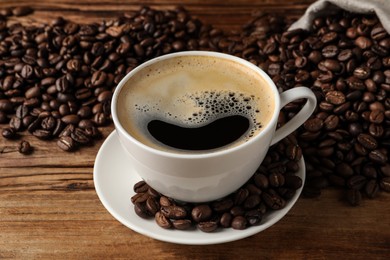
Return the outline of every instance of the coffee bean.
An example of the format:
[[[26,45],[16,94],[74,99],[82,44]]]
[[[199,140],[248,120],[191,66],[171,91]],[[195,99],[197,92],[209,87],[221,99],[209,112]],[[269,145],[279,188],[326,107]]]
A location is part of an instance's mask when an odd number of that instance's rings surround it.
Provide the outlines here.
[[[252,209],[256,207],[260,204],[261,200],[260,196],[255,194],[251,194],[253,195],[249,195],[245,201],[244,200],[243,207],[245,209]]]
[[[331,91],[327,92],[325,97],[326,101],[330,103],[335,105],[339,105],[345,103],[346,99],[344,94],[342,92],[338,91]]]
[[[258,188],[263,189],[267,189],[269,185],[269,181],[267,177],[263,174],[256,174],[254,177],[254,182]]]
[[[5,99],[0,99],[0,111],[9,112],[13,110],[13,105],[9,100]]]
[[[75,125],[79,123],[80,119],[80,117],[78,115],[74,114],[68,114],[70,115],[66,115],[61,118],[62,121],[66,124],[71,124]]]
[[[191,220],[187,219],[181,219],[177,220],[172,220],[171,222],[174,228],[180,230],[187,230],[191,228],[192,224]]]
[[[276,188],[277,187],[283,186],[285,181],[285,179],[283,175],[279,173],[271,173],[269,176],[269,182],[271,186]]]
[[[160,211],[155,214],[155,220],[157,224],[161,227],[165,229],[169,229],[172,228],[172,224],[168,217],[167,217]]]
[[[144,192],[142,193],[137,193],[133,196],[131,198],[132,203],[135,204],[142,204],[143,207],[142,207],[145,212],[145,213],[149,214],[146,209],[146,205],[145,203],[149,197],[150,197],[148,193]]]
[[[302,156],[302,152],[301,148],[297,145],[288,145],[286,149],[286,155],[289,160],[294,161],[298,161],[300,160]],[[270,181],[271,185],[273,184]]]
[[[54,117],[50,116],[49,116],[45,118],[41,121],[41,127],[42,129],[51,131],[52,130],[56,127],[57,123],[56,119]]]
[[[378,146],[378,144],[376,140],[371,135],[365,134],[359,134],[357,137],[358,142],[364,147],[370,150],[373,150],[377,148]]]
[[[161,209],[160,208],[162,214],[166,217],[170,219],[182,219],[186,217],[187,216],[187,212],[186,211],[183,207],[173,205],[171,206],[162,206]]]
[[[57,142],[57,146],[61,149],[65,151],[71,151],[75,148],[75,144],[73,139],[69,136],[63,136],[59,138]]]
[[[371,112],[369,116],[369,121],[376,124],[381,124],[384,120],[384,113],[382,111],[378,110],[375,110],[371,111]]]
[[[8,127],[10,128],[4,128],[2,131],[2,136],[5,138],[9,139],[13,139],[17,137],[17,131],[15,129]]]
[[[70,137],[76,142],[82,144],[87,144],[91,141],[89,137],[86,132],[82,129],[77,127],[77,128],[73,129],[75,130],[71,132]]]
[[[215,231],[218,227],[218,225],[216,221],[208,221],[204,222],[199,222],[197,225],[198,229],[204,232],[209,233]]]
[[[52,135],[50,130],[38,129],[34,130],[31,134],[40,139],[45,140],[52,138]]]
[[[322,120],[318,118],[311,118],[306,121],[303,126],[304,126],[305,129],[311,132],[318,132],[323,126],[323,120]]]
[[[154,215],[158,212],[159,208],[159,207],[158,203],[154,197],[151,196],[150,195],[146,201],[145,206],[146,204],[146,209],[150,215]]]
[[[358,190],[362,189],[365,185],[367,181],[365,177],[361,175],[353,175],[355,176],[351,176],[347,181],[347,185],[349,188]]]
[[[356,38],[355,43],[354,41],[355,45],[364,50],[365,49],[367,49],[371,47],[372,45],[372,41],[368,38],[363,36],[359,36],[361,37]]]
[[[231,223],[231,227],[234,229],[238,230],[242,230],[246,228],[248,223],[247,219],[243,216],[237,216],[235,217],[234,217]]]
[[[368,156],[370,160],[377,164],[384,165],[388,160],[388,159],[387,155],[382,152],[383,151],[377,150],[372,150],[374,151],[369,152]]]
[[[231,226],[231,223],[233,218],[232,214],[228,213],[230,212],[227,212],[223,213],[220,219],[220,223],[222,227],[227,228]]]
[[[255,209],[256,210],[251,210],[245,213],[245,217],[247,221],[248,224],[252,226],[260,224],[260,223],[262,219],[263,215],[259,210]]]
[[[133,190],[134,192],[138,193],[142,193],[146,192],[149,188],[149,185],[144,181],[140,181],[135,184],[134,183]]]
[[[386,177],[382,178],[379,184],[382,190],[387,191],[385,192],[390,192],[390,177]]]
[[[192,219],[196,222],[202,222],[207,220],[210,219],[210,218],[212,214],[212,210],[209,205],[205,204],[201,204],[201,205],[196,206],[192,209],[191,213]]]
[[[333,58],[338,55],[339,51],[338,47],[335,45],[329,45],[325,47],[322,50],[322,56],[326,58]]]
[[[380,167],[380,169],[381,173],[385,176],[390,177],[390,164],[388,163],[386,163],[386,164]]]
[[[295,175],[288,175],[284,177],[285,179],[285,186],[293,189],[296,190],[302,187],[302,179],[299,177]]]
[[[19,153],[27,155],[30,154],[33,150],[33,149],[29,142],[24,140],[20,142],[18,148]]]
[[[275,193],[264,192],[263,194],[262,192],[262,199],[267,206],[274,210],[284,208],[284,207],[286,203],[284,199],[279,196]]]
[[[364,189],[365,193],[366,194],[368,198],[374,198],[378,195],[379,191],[379,186],[376,180],[369,180],[366,184]]]

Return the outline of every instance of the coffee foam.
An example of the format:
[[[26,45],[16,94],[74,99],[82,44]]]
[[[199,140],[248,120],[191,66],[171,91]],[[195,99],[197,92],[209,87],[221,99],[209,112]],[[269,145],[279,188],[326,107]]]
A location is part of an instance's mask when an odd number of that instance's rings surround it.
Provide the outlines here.
[[[148,133],[147,124],[152,120],[157,119],[185,127],[199,127],[222,117],[232,115],[243,115],[250,119],[251,125],[247,134],[243,137],[244,141],[259,132],[271,119],[274,109],[274,100],[272,91],[268,88],[265,80],[255,72],[240,64],[233,61],[217,58],[202,56],[184,56],[161,61],[144,68],[126,82],[118,98],[118,116],[122,125],[130,134],[141,142],[149,146],[165,150],[162,145],[155,142],[153,137]]]

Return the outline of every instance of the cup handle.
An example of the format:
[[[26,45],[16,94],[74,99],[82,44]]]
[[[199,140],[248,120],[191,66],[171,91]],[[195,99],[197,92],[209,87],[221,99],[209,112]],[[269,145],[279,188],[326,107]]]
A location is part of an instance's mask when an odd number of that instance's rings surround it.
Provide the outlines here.
[[[296,87],[283,92],[280,95],[280,109],[284,107],[287,104],[295,100],[304,98],[308,99],[306,103],[299,112],[284,125],[276,130],[273,138],[270,145],[272,145],[278,142],[290,134],[294,131],[306,121],[311,115],[315,109],[317,101],[316,97],[310,89],[306,87]]]

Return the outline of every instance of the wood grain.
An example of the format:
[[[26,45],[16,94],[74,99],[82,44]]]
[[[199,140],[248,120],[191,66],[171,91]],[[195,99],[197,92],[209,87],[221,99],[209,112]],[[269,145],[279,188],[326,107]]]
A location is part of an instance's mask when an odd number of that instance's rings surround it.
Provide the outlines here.
[[[376,200],[364,200],[362,207],[352,208],[345,203],[339,190],[328,189],[317,199],[300,199],[288,215],[270,229],[248,238],[230,243],[210,246],[187,246],[160,242],[136,233],[116,221],[106,210],[100,202],[95,192],[92,177],[93,167],[96,154],[104,138],[91,147],[84,148],[74,153],[65,153],[58,149],[54,142],[44,142],[26,134],[23,139],[31,142],[35,149],[34,153],[28,156],[13,152],[0,154],[0,259],[114,259],[118,258],[139,259],[333,259],[337,258],[350,259],[386,259],[390,254],[390,195],[382,193]],[[255,10],[278,13],[294,18],[301,15],[312,0],[279,1],[275,0],[231,0],[187,1],[171,0],[121,1],[111,0],[99,1],[85,0],[37,1],[33,2],[26,0],[17,1],[9,0],[0,2],[0,8],[26,5],[34,7],[35,13],[26,17],[13,20],[27,24],[34,23],[45,23],[58,16],[84,23],[97,22],[140,9],[140,5],[149,5],[158,9],[171,9],[178,5],[184,5],[194,16],[223,29],[240,29],[242,24],[250,19],[250,14]],[[17,147],[18,140],[10,141],[0,137],[0,147]],[[113,129],[113,125],[102,129],[105,138]]]

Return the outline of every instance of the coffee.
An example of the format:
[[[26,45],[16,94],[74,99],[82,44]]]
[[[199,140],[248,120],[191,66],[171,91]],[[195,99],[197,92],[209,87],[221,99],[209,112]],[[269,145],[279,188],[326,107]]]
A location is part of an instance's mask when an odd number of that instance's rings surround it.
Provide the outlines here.
[[[118,100],[118,117],[123,127],[136,139],[146,145],[165,151],[214,150],[223,147],[230,147],[246,141],[258,133],[270,120],[274,112],[275,107],[273,93],[262,76],[239,63],[221,58],[201,56],[183,56],[157,62],[140,70],[125,83]]]

